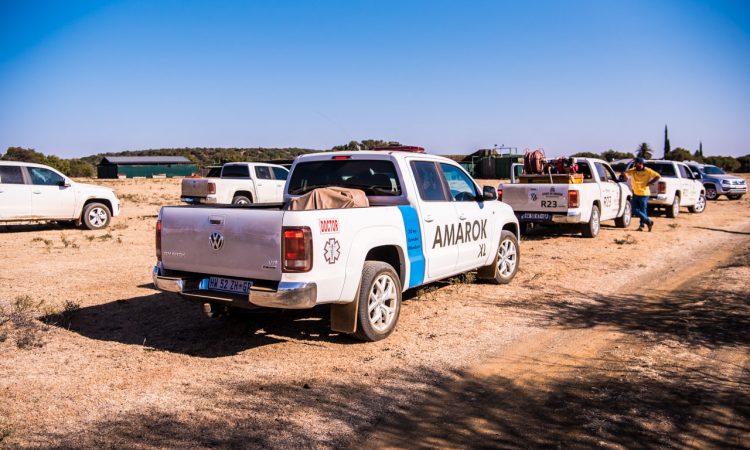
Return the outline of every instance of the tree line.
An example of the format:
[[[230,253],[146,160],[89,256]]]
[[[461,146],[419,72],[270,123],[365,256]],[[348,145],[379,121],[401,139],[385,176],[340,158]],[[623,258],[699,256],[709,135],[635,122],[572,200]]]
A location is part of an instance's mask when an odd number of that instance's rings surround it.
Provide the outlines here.
[[[0,160],[37,163],[50,166],[71,177],[96,177],[96,165],[106,156],[184,156],[200,167],[222,164],[226,162],[253,161],[291,160],[302,154],[320,152],[325,150],[298,148],[206,148],[202,147],[188,148],[171,148],[101,153],[80,158],[65,159],[54,155],[46,155],[33,149],[18,147],[9,147],[4,154],[0,156]],[[750,155],[737,158],[729,156],[704,156],[702,146],[694,152],[679,147],[672,150],[667,144],[665,148],[665,159],[679,161],[691,160],[714,165],[731,172],[750,172]],[[622,159],[632,159],[637,155],[649,159],[654,157],[652,149],[647,143],[641,143],[634,152],[624,152],[610,149],[601,153],[585,152],[576,153],[571,156],[600,158],[610,162]],[[349,143],[332,147],[331,151],[367,150],[392,145],[402,145],[398,142],[373,139],[367,139],[360,141],[350,141]]]
[[[687,149],[679,147],[673,149],[669,148],[667,143],[665,146],[665,152],[663,159],[675,161],[695,161],[701,163],[714,165],[719,167],[726,171],[733,172],[750,172],[750,154],[737,158],[730,156],[704,156],[702,147],[692,153]],[[639,156],[649,159],[654,159],[654,153],[650,146],[646,143],[641,143],[634,152],[621,152],[610,149],[599,154],[591,152],[581,152],[571,155],[575,157],[588,157],[604,159],[609,162],[624,159],[632,159]]]

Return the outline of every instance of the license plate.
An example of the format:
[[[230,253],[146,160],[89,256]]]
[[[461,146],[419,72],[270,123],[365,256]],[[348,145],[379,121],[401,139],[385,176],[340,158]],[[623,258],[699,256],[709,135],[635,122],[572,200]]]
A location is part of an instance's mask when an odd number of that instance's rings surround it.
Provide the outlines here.
[[[217,277],[210,277],[208,285],[209,290],[213,290],[237,293],[243,294],[247,294],[252,286],[252,281],[247,281]]]
[[[523,213],[520,217],[521,220],[538,220],[547,221],[551,220],[551,215],[547,213]]]

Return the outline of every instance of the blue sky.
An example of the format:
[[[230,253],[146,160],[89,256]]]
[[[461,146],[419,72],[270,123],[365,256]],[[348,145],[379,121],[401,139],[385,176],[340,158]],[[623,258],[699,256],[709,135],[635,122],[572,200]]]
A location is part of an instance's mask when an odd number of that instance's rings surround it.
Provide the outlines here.
[[[660,153],[665,123],[669,126],[671,145],[695,149],[702,140],[705,154],[750,154],[750,1],[539,1],[222,1],[36,1],[0,0],[0,151],[17,145],[68,158],[101,152],[166,147],[285,147],[327,148],[356,139],[378,138],[425,146],[432,153],[466,153],[498,144],[523,148],[543,147],[549,156],[612,149],[632,151],[644,140]]]

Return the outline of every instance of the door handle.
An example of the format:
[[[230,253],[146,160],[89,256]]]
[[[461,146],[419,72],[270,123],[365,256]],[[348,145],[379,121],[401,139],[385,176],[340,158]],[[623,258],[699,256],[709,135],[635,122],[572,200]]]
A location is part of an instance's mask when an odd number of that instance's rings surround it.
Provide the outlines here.
[[[41,194],[41,191],[33,191],[33,194]]]
[[[426,216],[424,218],[425,223],[426,222],[433,222],[434,220],[434,218],[430,215]]]
[[[462,214],[459,215],[459,219],[461,220],[465,220],[466,219],[466,215],[462,213]]]
[[[263,184],[261,183],[256,184],[259,186],[263,186]]]

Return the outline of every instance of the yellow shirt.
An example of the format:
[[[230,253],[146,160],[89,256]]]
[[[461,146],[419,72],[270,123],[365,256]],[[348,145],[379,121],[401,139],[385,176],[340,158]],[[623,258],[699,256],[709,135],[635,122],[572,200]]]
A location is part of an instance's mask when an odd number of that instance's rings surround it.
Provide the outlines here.
[[[624,172],[630,177],[633,194],[637,196],[650,196],[650,190],[648,185],[648,181],[659,176],[658,172],[646,167],[641,171],[637,170],[634,166]]]

